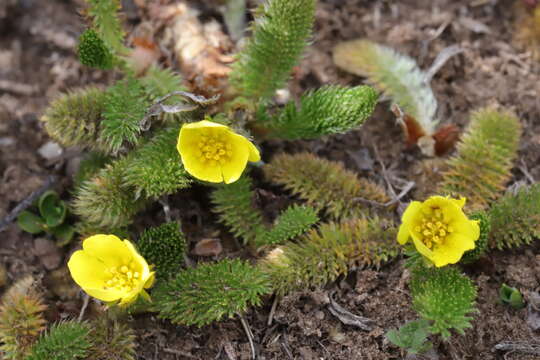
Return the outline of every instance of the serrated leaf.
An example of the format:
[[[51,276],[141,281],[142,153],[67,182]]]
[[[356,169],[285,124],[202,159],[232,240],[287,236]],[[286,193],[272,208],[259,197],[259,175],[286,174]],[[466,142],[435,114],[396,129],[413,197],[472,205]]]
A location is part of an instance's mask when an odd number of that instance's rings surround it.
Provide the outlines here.
[[[372,84],[381,92],[391,98],[392,102],[400,106],[409,115],[415,119],[427,135],[432,135],[438,123],[436,118],[437,102],[429,83],[428,75],[418,67],[415,60],[388,47],[363,39],[359,39],[340,43],[334,48],[333,55],[335,64],[339,67],[354,74],[367,77],[368,82]]]

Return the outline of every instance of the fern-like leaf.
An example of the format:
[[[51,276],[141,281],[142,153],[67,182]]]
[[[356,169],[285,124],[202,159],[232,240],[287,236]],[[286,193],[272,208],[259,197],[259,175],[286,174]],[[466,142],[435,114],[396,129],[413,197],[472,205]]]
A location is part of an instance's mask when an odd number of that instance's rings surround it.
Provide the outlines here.
[[[286,189],[297,195],[311,206],[318,210],[326,209],[326,213],[333,219],[347,218],[366,213],[367,209],[363,202],[358,200],[367,200],[384,204],[390,200],[382,187],[366,179],[359,178],[352,172],[344,168],[341,164],[320,158],[308,153],[302,153],[293,155],[281,154],[274,157],[269,164],[265,165],[263,169],[266,176],[270,181],[283,185]]]
[[[105,165],[111,162],[111,158],[102,154],[98,152],[90,152],[83,157],[80,164],[79,168],[73,179],[74,185],[75,188],[79,187],[83,182],[88,180],[95,176]]]
[[[252,183],[249,175],[244,175],[237,181],[231,184],[217,186],[211,196],[212,202],[214,206],[213,210],[219,217],[219,221],[231,229],[229,230],[237,237],[244,240],[244,243],[256,243],[256,239],[262,228],[263,224],[261,212],[253,206],[253,193],[251,189]]]
[[[491,109],[483,109],[472,114],[469,126],[462,137],[457,147],[458,154],[448,160],[448,170],[443,173],[443,180],[439,185],[439,193],[444,193],[467,197],[470,208],[477,209],[484,208],[500,196],[511,175],[510,171],[516,158],[521,130],[520,121],[512,114]]]
[[[291,139],[312,139],[327,135],[347,132],[361,125],[372,113],[376,105],[378,96],[372,88],[367,86],[360,86],[352,88],[348,88],[337,86],[327,86],[303,95],[298,106],[293,102],[289,102],[280,114],[274,117],[268,125],[272,130],[273,137]]]
[[[119,54],[125,53],[126,49],[123,44],[124,34],[118,13],[121,5],[119,0],[86,0],[89,6],[88,13],[93,19],[94,28],[109,48]]]
[[[266,276],[258,269],[241,260],[224,260],[220,262],[211,264],[201,264],[196,267],[180,272],[177,277],[167,282],[162,282],[153,292],[153,299],[155,303],[155,307],[159,312],[159,317],[168,319],[177,324],[202,326],[221,319],[233,317],[246,311],[249,306],[257,306],[261,304],[261,296],[270,292]]]
[[[241,95],[253,99],[265,99],[273,96],[274,92],[285,84],[293,67],[298,61],[310,35],[314,20],[315,6],[315,0],[270,0],[262,5],[255,17],[253,25],[253,34],[247,45],[238,55],[238,60],[233,66],[233,71],[230,78],[231,82]]]
[[[496,202],[489,211],[491,222],[490,247],[499,249],[519,247],[523,245],[532,243],[533,240],[540,238],[540,184],[535,184],[527,188],[522,188],[515,194],[507,194]]]
[[[81,186],[75,190],[75,197],[72,203],[73,212],[80,217],[87,227],[104,230],[109,230],[125,226],[130,224],[135,213],[143,207],[144,203],[143,199],[136,199],[133,188],[125,187],[124,184],[126,173],[126,168],[129,162],[129,156],[115,161],[104,168],[95,176],[89,180],[83,182]]]
[[[272,228],[266,231],[261,231],[256,240],[256,246],[269,245],[277,245],[285,242],[285,241],[293,239],[303,234],[319,221],[316,210],[310,207],[293,205],[285,210],[276,220],[276,221]]]
[[[147,95],[150,101],[154,101],[162,97],[175,91],[184,90],[186,89],[182,86],[182,80],[179,74],[175,73],[169,68],[164,69],[155,65],[149,67],[144,76],[139,79],[144,88]]]
[[[464,330],[471,327],[470,321],[473,319],[466,315],[475,311],[474,304],[477,292],[476,288],[470,279],[460,273],[457,269],[450,267],[443,268],[419,269],[414,272],[412,278],[410,285],[413,298],[413,307],[423,319],[431,321],[431,332],[435,334],[441,334],[444,340],[450,337],[450,330],[453,329],[459,333],[464,335]]]
[[[34,286],[34,280],[30,275],[17,281],[4,295],[1,300],[0,309],[0,355],[4,355],[3,359],[10,360],[25,360],[29,353],[34,342],[38,339],[39,335],[45,328],[46,321],[43,316],[46,307],[40,294],[37,293]]]
[[[135,360],[136,356],[135,349],[137,345],[135,332],[127,325],[116,321],[110,320],[105,316],[102,316],[92,323],[90,335],[92,340],[92,346],[89,352],[92,355],[87,359],[96,360]]]
[[[345,274],[353,267],[378,266],[396,256],[399,252],[399,247],[396,241],[396,227],[376,217],[370,220],[360,218],[339,223],[322,224],[319,229],[312,229],[296,243],[288,243],[273,250],[260,264],[262,270],[269,275],[273,289],[279,294],[283,295],[289,292],[310,287],[318,287],[335,280],[339,276]]]
[[[170,222],[159,226],[147,229],[142,233],[137,244],[139,250],[141,254],[146,260],[150,264],[155,266],[157,277],[165,279],[173,275],[177,274],[184,262],[184,256],[186,248],[186,241],[184,236],[180,229],[180,225],[175,222]]]
[[[132,152],[126,167],[124,182],[126,186],[134,188],[136,197],[142,196],[145,198],[154,198],[173,193],[180,189],[188,187],[191,183],[191,178],[185,170],[178,152],[176,146],[179,131],[178,127],[174,127],[161,130],[148,142]]]
[[[94,87],[90,87],[62,95],[52,102],[41,119],[45,124],[45,128],[50,137],[65,147],[74,146],[88,147],[95,150],[103,150],[101,146],[97,141],[99,134],[102,118],[102,114],[104,110],[107,97],[106,92]]]
[[[119,151],[122,146],[127,144],[134,145],[138,143],[140,131],[141,131],[140,123],[144,116],[150,104],[145,95],[144,89],[141,83],[136,79],[129,77],[118,82],[107,90],[107,97],[103,114],[103,119],[99,136],[99,140],[108,153],[115,154]]]
[[[433,134],[438,122],[435,118],[437,107],[437,102],[429,84],[429,80],[426,73],[419,69],[416,63],[412,58],[398,53],[392,49],[364,39],[343,42],[334,49],[334,61],[340,68],[357,75],[363,76],[380,91],[391,99],[393,103],[397,104],[409,115],[415,118],[428,136]]]
[[[68,321],[55,324],[49,329],[47,333],[42,336],[32,348],[32,353],[24,360],[69,360],[86,359],[91,345],[89,334],[91,329],[88,324],[74,321]]]

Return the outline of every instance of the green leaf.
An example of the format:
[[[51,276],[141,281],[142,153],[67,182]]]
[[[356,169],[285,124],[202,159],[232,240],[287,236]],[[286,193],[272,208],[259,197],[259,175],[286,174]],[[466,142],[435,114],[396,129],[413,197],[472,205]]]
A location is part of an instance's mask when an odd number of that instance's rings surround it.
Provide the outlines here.
[[[254,243],[259,235],[263,225],[262,214],[260,210],[253,206],[253,201],[254,193],[252,189],[252,182],[249,175],[244,175],[237,181],[231,184],[217,185],[211,196],[211,200],[214,205],[213,212],[218,215],[219,221],[230,229],[231,233],[236,237],[242,239],[244,243]]]
[[[176,275],[181,268],[184,262],[184,256],[186,248],[186,239],[180,228],[180,224],[176,222],[170,222],[159,226],[146,229],[141,235],[137,244],[139,252],[146,260],[150,264],[155,266],[157,277],[163,279]]]
[[[260,99],[265,100],[273,96],[274,92],[285,84],[293,67],[297,64],[310,36],[315,14],[315,0],[273,0],[266,1],[261,5],[252,25],[252,36],[239,54],[230,77],[231,84],[241,95],[254,100]]]
[[[451,335],[450,330],[453,329],[459,333],[464,335],[464,330],[471,327],[471,317],[466,315],[472,312],[476,312],[474,305],[477,292],[476,288],[470,279],[462,274],[455,268],[447,267],[440,268],[428,268],[418,269],[414,271],[410,285],[413,301],[413,308],[417,311],[421,318],[432,321],[431,332],[435,334],[440,333],[443,339],[448,339]]]
[[[64,220],[66,215],[67,209],[65,203],[59,198],[58,194],[54,191],[47,191],[40,197],[38,206],[41,215],[45,220],[48,227],[55,227],[61,224]]]
[[[492,108],[485,108],[472,113],[469,125],[461,137],[457,147],[457,154],[447,160],[446,169],[442,174],[442,181],[438,186],[437,194],[456,195],[467,198],[467,208],[475,210],[481,210],[491,205],[505,191],[507,182],[512,176],[511,170],[517,157],[522,129],[521,121],[514,115],[507,111],[502,111]]]
[[[522,296],[519,290],[513,287],[511,287],[503,283],[499,291],[499,296],[502,303],[509,305],[515,309],[520,309],[526,306]]]
[[[18,226],[23,230],[29,233],[33,234],[37,234],[43,232],[46,226],[45,221],[40,217],[28,211],[22,211],[19,215],[17,219]]]
[[[429,329],[430,325],[429,321],[421,319],[420,320],[410,321],[398,329],[391,329],[386,335],[387,339],[393,344],[406,350],[412,354],[416,354],[424,352],[431,348],[432,344],[426,341],[430,333]]]
[[[93,29],[88,29],[79,36],[79,42],[77,51],[80,62],[84,65],[95,68],[104,69],[110,69],[113,65],[113,55],[102,39],[99,36]]]
[[[109,154],[117,154],[123,146],[139,144],[141,129],[140,123],[143,118],[150,103],[146,95],[143,85],[139,80],[132,77],[128,77],[117,82],[107,90],[107,96],[104,107],[103,116],[103,120],[100,125],[101,130],[99,136],[99,141]]]
[[[515,194],[509,193],[495,203],[489,210],[491,229],[489,236],[490,243],[490,247],[500,249],[508,249],[530,244],[536,239],[540,238],[540,200],[540,184],[536,183],[528,187],[522,187]]]
[[[378,267],[398,255],[400,248],[396,240],[397,230],[393,223],[374,217],[370,218],[361,217],[337,223],[329,223],[320,225],[317,229],[311,229],[297,241],[291,241],[271,251],[259,265],[264,272],[269,275],[273,290],[279,295],[284,295],[290,292],[315,287],[321,287],[340,276],[345,274],[352,268]]]
[[[208,264],[199,264],[196,268],[192,268],[179,272],[175,278],[169,281],[163,282],[153,291],[153,299],[156,309],[160,312],[159,317],[168,319],[177,324],[202,326],[226,318],[231,318],[246,311],[251,306],[257,306],[261,304],[263,295],[271,292],[267,278],[261,270],[244,261],[237,259],[231,260],[227,259],[216,263]]]
[[[356,39],[338,44],[333,51],[333,56],[335,64],[342,69],[351,73],[365,77],[369,83],[374,85],[382,94],[391,99],[393,103],[398,104],[405,112],[413,117],[428,135],[433,134],[438,123],[436,118],[437,102],[429,83],[428,75],[419,68],[415,60],[405,55],[400,54],[388,47],[363,39]]]
[[[277,219],[272,229],[265,231],[261,231],[256,240],[256,246],[271,245],[278,245],[301,235],[311,228],[314,224],[318,222],[319,218],[316,210],[308,206],[304,206],[292,205],[283,212]]]
[[[56,243],[59,246],[64,246],[70,243],[73,238],[75,231],[74,227],[68,224],[61,224],[61,225],[50,229],[50,232],[54,235],[57,240]]]
[[[46,333],[44,333],[33,347],[31,355],[25,360],[74,360],[86,358],[91,347],[91,340],[89,334],[91,329],[89,325],[85,323],[80,323],[73,321],[67,321],[54,324]]]
[[[277,138],[292,139],[312,139],[327,135],[345,133],[358,127],[372,114],[378,99],[377,93],[370,86],[359,86],[352,88],[337,86],[326,86],[314,91],[308,92],[301,97],[298,106],[295,101],[289,102],[280,113],[269,119],[265,119],[272,135]]]

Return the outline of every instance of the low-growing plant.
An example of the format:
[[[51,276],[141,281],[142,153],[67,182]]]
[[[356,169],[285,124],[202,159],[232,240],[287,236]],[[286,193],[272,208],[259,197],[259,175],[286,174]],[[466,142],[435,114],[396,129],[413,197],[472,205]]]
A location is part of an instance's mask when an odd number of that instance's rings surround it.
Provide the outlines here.
[[[40,292],[36,289],[35,280],[31,275],[18,280],[1,298],[0,305],[0,354],[7,360],[25,360],[30,353],[32,347],[46,327],[46,321],[43,313],[47,308]]]
[[[300,289],[321,287],[356,268],[379,268],[399,255],[403,244],[408,246],[412,306],[420,318],[388,333],[389,341],[416,354],[430,348],[429,336],[450,337],[453,331],[463,333],[471,324],[477,289],[471,280],[460,271],[459,264],[475,262],[490,249],[529,244],[538,234],[537,186],[501,198],[517,151],[521,128],[518,118],[504,111],[486,109],[475,112],[454,156],[447,160],[435,196],[408,204],[398,228],[392,211],[406,193],[390,196],[375,180],[359,176],[340,163],[307,153],[267,155],[261,145],[267,139],[306,140],[350,132],[360,127],[372,113],[379,97],[370,86],[327,85],[307,92],[281,106],[273,97],[284,86],[311,38],[316,0],[269,0],[258,6],[245,46],[238,52],[223,93],[200,95],[185,90],[179,75],[154,63],[143,69],[133,65],[123,32],[118,0],[86,0],[89,28],[80,38],[78,53],[82,64],[116,72],[115,80],[103,88],[89,87],[59,96],[41,118],[49,135],[63,146],[76,146],[88,152],[75,179],[71,209],[80,218],[76,228],[83,239],[82,249],[74,252],[67,263],[72,277],[85,293],[105,303],[110,311],[152,311],[175,324],[203,326],[222,319],[240,317],[252,306],[260,305],[265,295],[275,293],[279,297]],[[61,322],[43,333],[41,301],[22,297],[1,306],[0,331],[0,338],[12,359],[72,358],[119,359],[135,359],[133,332],[124,324],[102,317],[95,322]],[[451,148],[457,132],[453,126],[437,127],[435,98],[429,86],[430,75],[418,69],[414,61],[387,48],[364,40],[340,45],[334,52],[339,66],[366,77],[381,92],[391,97],[411,143],[419,144],[426,154],[439,154]],[[142,230],[144,222],[132,226],[137,213],[153,203],[167,204],[167,198],[195,185],[210,192],[211,211],[239,245],[247,245],[256,261],[229,259],[197,264],[185,260],[191,234],[183,235],[177,217],[166,209],[167,223]],[[279,214],[267,214],[257,195],[280,188],[292,196]],[[43,204],[42,223],[55,227],[67,207],[51,195]],[[16,319],[28,329],[29,338],[21,347],[17,333],[9,328]],[[21,222],[43,231],[37,219],[23,213]],[[135,229],[140,235],[135,243],[130,240]]]
[[[74,235],[75,231],[72,226],[65,222],[68,211],[66,203],[60,199],[57,193],[53,191],[47,191],[38,198],[37,207],[39,215],[27,210],[22,211],[18,216],[17,221],[20,228],[25,231],[32,234],[39,234],[44,232],[53,236],[57,239],[57,244],[61,246],[70,242]]]
[[[499,290],[499,301],[503,304],[508,305],[515,309],[520,309],[526,306],[522,295],[520,291],[514,287],[511,287],[503,283]]]

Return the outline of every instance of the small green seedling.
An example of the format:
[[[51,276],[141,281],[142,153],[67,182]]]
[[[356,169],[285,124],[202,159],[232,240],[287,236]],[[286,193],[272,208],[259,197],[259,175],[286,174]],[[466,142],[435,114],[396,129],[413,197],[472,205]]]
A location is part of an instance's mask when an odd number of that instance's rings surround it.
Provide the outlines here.
[[[67,213],[67,207],[64,201],[60,199],[58,194],[54,191],[47,191],[39,198],[37,206],[40,216],[28,211],[22,211],[17,218],[17,223],[21,229],[32,234],[38,234],[44,232],[51,234],[57,239],[57,243],[60,247],[70,242],[74,234],[74,228],[68,224],[64,223]]]
[[[509,286],[503,283],[499,291],[499,299],[502,304],[508,305],[516,309],[520,309],[526,306],[522,295],[518,289]]]
[[[398,329],[393,329],[387,332],[386,337],[393,344],[404,349],[411,354],[417,354],[422,353],[430,349],[432,344],[426,340],[430,333],[430,322],[421,318],[420,320],[410,321]]]

